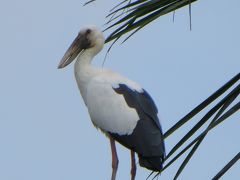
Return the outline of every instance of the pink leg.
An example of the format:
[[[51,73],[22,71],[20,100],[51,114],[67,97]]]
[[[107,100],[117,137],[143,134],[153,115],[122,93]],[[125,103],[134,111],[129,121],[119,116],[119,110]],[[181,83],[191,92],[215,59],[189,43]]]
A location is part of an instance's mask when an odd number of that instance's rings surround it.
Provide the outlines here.
[[[136,172],[136,166],[135,159],[135,155],[134,151],[131,151],[131,180],[135,180]]]
[[[110,136],[110,141],[112,156],[112,175],[111,180],[115,180],[116,178],[117,171],[118,167],[118,161],[119,163],[116,149],[114,138],[113,140]]]

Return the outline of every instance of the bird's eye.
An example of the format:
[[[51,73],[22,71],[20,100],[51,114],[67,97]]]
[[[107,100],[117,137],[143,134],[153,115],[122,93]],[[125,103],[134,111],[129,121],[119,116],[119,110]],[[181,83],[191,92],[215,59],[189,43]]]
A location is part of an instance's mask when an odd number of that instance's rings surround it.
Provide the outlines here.
[[[87,29],[86,32],[86,34],[90,34],[91,33],[91,29]]]

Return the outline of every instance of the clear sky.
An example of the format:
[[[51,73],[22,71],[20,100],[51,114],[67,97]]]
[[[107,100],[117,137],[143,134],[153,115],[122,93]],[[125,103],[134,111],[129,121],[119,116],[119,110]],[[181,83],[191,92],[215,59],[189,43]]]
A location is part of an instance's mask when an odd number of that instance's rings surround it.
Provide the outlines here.
[[[88,24],[94,24],[100,26],[103,30],[107,11],[115,4],[110,0],[100,0],[86,7],[81,7],[84,1],[78,0],[49,1],[15,0],[1,1],[0,12],[0,48],[1,54],[0,81],[1,85],[0,92],[0,180],[53,180],[110,179],[111,171],[111,164],[110,147],[107,138],[93,127],[75,82],[72,65],[63,70],[58,70],[57,66],[64,53],[77,34],[80,28]],[[188,7],[176,12],[175,23],[172,23],[172,15],[168,15],[159,19],[122,45],[118,44],[114,47],[105,63],[105,67],[113,69],[138,82],[150,93],[159,109],[162,124],[164,132],[182,117],[240,71],[240,45],[239,0],[232,0],[230,4],[223,1],[214,0],[208,1],[200,0],[192,5],[192,16],[193,30],[189,31]],[[185,180],[194,179],[200,180],[212,178],[240,149],[239,136],[240,118],[239,111],[235,116],[216,128],[213,133],[209,134],[200,147],[198,151],[179,179]],[[118,179],[129,179],[130,167],[130,152],[119,145],[117,147],[120,161],[118,175]],[[238,163],[221,179],[226,180],[234,180],[240,178],[240,164]],[[191,127],[191,123],[174,136],[166,141],[167,150]],[[177,163],[158,178],[167,180],[172,178],[179,164]],[[138,166],[137,179],[144,180],[150,172]],[[95,65],[101,66],[107,47],[96,58]]]

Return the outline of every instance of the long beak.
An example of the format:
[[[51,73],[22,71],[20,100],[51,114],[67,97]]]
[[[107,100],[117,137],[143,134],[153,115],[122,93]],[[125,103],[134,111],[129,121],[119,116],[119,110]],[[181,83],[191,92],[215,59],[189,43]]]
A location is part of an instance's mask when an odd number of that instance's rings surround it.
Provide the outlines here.
[[[60,62],[58,66],[58,69],[63,68],[70,64],[78,55],[80,53],[86,48],[87,39],[86,38],[85,39],[83,35],[79,34],[78,35],[72,43],[64,55]]]

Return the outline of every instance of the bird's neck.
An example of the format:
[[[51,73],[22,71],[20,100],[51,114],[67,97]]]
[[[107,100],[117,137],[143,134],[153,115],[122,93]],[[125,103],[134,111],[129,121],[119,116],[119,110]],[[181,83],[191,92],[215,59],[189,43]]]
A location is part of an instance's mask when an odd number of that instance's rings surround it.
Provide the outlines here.
[[[91,64],[91,62],[93,58],[95,55],[90,51],[85,50],[82,54],[78,56],[77,60],[75,63],[75,69],[74,67],[75,76],[76,80],[82,96],[86,104],[86,99],[85,101],[86,95],[86,88],[88,83],[91,79],[92,78],[98,73],[98,69],[94,68]]]

